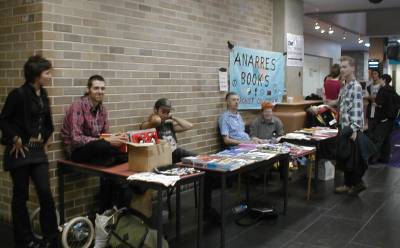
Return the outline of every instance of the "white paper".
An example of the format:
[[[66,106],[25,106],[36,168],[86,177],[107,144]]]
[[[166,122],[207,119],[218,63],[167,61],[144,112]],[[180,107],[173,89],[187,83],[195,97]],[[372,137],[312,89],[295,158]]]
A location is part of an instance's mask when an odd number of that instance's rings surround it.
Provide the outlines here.
[[[226,70],[225,72],[219,71],[219,81],[220,91],[228,91],[228,82],[227,78],[228,78]]]
[[[297,66],[301,67],[303,66],[304,56],[304,37],[301,35],[297,35],[289,33],[287,33],[286,36],[287,62],[287,66]]]

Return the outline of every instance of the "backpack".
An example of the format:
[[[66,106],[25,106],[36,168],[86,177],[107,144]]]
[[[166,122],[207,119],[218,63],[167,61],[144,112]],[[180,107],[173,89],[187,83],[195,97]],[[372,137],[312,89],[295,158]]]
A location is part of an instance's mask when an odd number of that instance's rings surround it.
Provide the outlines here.
[[[108,247],[117,248],[153,248],[157,247],[157,231],[150,228],[145,221],[146,217],[138,212],[131,209],[120,213],[115,224],[111,227],[110,236],[108,242]],[[162,248],[168,248],[168,243],[163,237],[162,244]]]

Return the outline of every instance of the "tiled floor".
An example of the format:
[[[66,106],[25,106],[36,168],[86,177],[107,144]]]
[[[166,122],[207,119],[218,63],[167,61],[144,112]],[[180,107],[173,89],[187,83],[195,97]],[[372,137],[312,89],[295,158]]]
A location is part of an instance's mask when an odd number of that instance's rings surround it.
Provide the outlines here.
[[[317,193],[313,193],[310,201],[306,201],[305,196],[306,183],[303,177],[290,181],[289,192],[289,203],[287,215],[281,216],[275,221],[264,221],[250,227],[242,227],[235,224],[233,215],[228,216],[227,233],[227,247],[234,247],[309,248],[335,247],[342,248],[395,248],[400,247],[400,169],[382,165],[370,166],[364,178],[369,188],[357,197],[333,194],[334,183],[339,184],[343,181],[340,173],[336,175],[335,181],[319,182]],[[192,192],[185,192],[182,201],[183,207],[182,218],[183,232],[181,240],[178,244],[172,244],[172,247],[195,247],[194,201]],[[262,203],[266,206],[275,205],[280,207],[281,203],[280,198],[279,183],[276,174],[267,189],[267,194],[263,195],[262,185],[253,186],[250,193],[254,203]],[[219,227],[205,223],[204,234],[204,248],[219,247]],[[12,247],[12,237],[10,227],[3,224],[0,228],[0,235],[2,239],[2,247]],[[240,198],[235,187],[230,190],[227,205],[232,206],[239,202]],[[218,208],[219,191],[215,191],[213,205]],[[173,226],[166,225],[166,230],[174,230]]]

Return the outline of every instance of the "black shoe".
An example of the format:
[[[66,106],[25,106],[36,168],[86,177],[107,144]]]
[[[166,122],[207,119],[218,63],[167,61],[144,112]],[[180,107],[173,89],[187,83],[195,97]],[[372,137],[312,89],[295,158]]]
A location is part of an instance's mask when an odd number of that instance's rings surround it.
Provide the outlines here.
[[[363,182],[359,183],[358,185],[352,186],[348,192],[348,195],[355,196],[356,196],[361,192],[366,189],[366,187]]]
[[[222,224],[221,223],[221,215],[213,208],[211,208],[204,211],[204,216],[203,220],[218,225]]]

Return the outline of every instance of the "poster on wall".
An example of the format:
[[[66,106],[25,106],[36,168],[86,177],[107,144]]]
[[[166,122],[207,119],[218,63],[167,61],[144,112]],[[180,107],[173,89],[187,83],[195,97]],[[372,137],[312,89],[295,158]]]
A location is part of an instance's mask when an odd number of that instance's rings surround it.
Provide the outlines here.
[[[240,97],[239,109],[260,109],[260,103],[263,101],[269,101],[274,103],[282,101],[282,96],[284,92],[284,58],[282,53],[245,48],[236,46],[230,51],[229,76],[229,81],[230,91],[236,92]]]
[[[289,33],[288,32],[286,36],[287,44],[287,66],[297,66],[301,67],[303,66],[304,58],[304,37],[301,35],[297,35]]]

